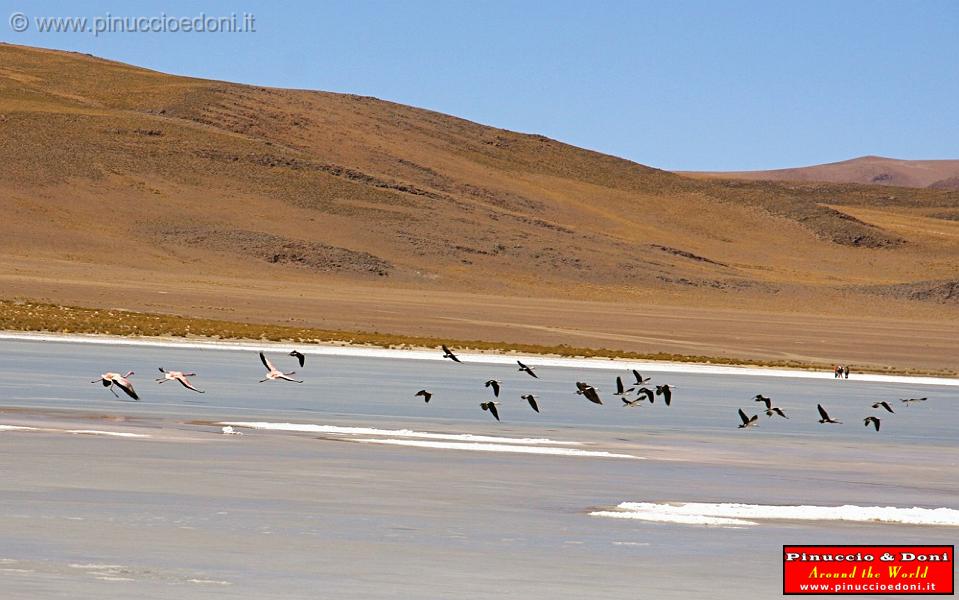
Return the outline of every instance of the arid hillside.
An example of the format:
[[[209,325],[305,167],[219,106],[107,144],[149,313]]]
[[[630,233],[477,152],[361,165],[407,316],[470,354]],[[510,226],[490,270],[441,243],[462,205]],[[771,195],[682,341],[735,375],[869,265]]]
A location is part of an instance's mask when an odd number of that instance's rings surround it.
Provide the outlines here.
[[[713,172],[685,173],[690,176],[765,181],[787,181],[851,183],[905,187],[959,190],[959,160],[904,160],[875,156],[866,156],[839,162],[802,167],[761,171]]]
[[[673,347],[671,332],[693,321],[662,327],[660,318],[617,322],[615,315],[653,306],[657,315],[706,310],[732,316],[698,321],[705,336],[714,323],[742,322],[744,330],[775,314],[763,349],[720,337],[707,349],[714,354],[776,354],[782,315],[896,319],[906,336],[909,322],[957,322],[959,311],[959,191],[946,189],[689,178],[529,134],[520,134],[369,97],[256,87],[173,76],[77,54],[0,44],[0,298],[359,330],[632,349]],[[830,361],[830,348],[805,346],[781,351]]]

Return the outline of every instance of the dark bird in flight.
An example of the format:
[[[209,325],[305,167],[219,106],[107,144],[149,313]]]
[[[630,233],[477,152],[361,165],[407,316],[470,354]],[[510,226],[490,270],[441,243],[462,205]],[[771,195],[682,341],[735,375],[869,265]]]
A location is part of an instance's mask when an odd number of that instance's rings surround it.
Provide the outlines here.
[[[417,392],[414,396],[419,397],[423,397],[425,402],[425,403],[429,403],[431,398],[433,394],[424,389]]]
[[[623,404],[624,402],[624,407],[633,407],[642,406],[641,402],[643,401],[642,398],[637,398],[633,400],[630,400],[626,398],[622,398]]]
[[[441,345],[444,353],[443,356],[445,358],[449,358],[455,362],[461,362],[459,358],[445,345]]]
[[[656,386],[656,395],[663,395],[666,406],[670,406],[673,386],[667,384]]]
[[[535,367],[530,367],[521,362],[517,360],[519,367],[518,371],[526,373],[535,378],[538,378],[534,371]]]
[[[747,428],[755,426],[758,426],[757,419],[758,421],[758,415],[754,415],[749,418],[744,411],[740,408],[738,411],[738,413],[742,422],[737,428]]]
[[[523,395],[522,394],[521,399],[526,400],[535,412],[539,413],[539,411],[535,396],[531,394]]]
[[[643,385],[649,382],[651,378],[643,378],[637,370],[633,369],[632,372],[636,380],[636,385]]]
[[[163,367],[159,367],[159,370],[164,376],[155,380],[161,384],[169,380],[174,380],[179,382],[183,387],[199,393],[205,393],[205,392],[194,387],[186,377],[191,377],[196,376],[196,373],[185,373],[178,371],[166,371]]]
[[[491,380],[493,379],[485,381],[485,387],[493,389],[494,397],[498,398],[500,391],[501,382],[497,380]]]
[[[634,388],[625,389],[623,382],[621,377],[617,376],[616,381],[616,388],[617,390],[614,395],[623,396],[630,392],[634,391]]]
[[[495,417],[497,421],[501,421],[500,420],[496,406],[500,403],[496,402],[484,402],[479,405],[484,411],[488,411]]]
[[[289,356],[295,357],[298,361],[300,367],[303,368],[305,361],[305,356],[300,351],[294,350],[289,353]]]
[[[926,396],[921,398],[916,398],[900,399],[900,401],[904,403],[907,407],[908,406],[913,403],[922,402],[923,402],[927,400]]]
[[[295,374],[295,371],[287,372],[282,372],[275,368],[275,367],[265,356],[263,352],[259,352],[259,356],[261,361],[268,371],[265,378],[259,381],[260,383],[271,380],[275,381],[280,379],[290,381],[296,383],[303,383],[303,381],[293,379],[289,376]]]
[[[888,402],[884,401],[876,402],[876,403],[872,404],[872,408],[876,409],[882,407],[890,413],[894,414],[894,410],[891,407]]]
[[[871,424],[873,424],[877,433],[880,428],[880,419],[874,416],[869,416],[864,419],[864,424],[867,428]]]
[[[135,374],[132,370],[123,375],[110,372],[102,374],[99,379],[96,379],[90,382],[95,383],[102,382],[103,387],[108,387],[115,397],[119,398],[119,396],[113,388],[118,387],[134,400],[140,400],[128,378]]]
[[[824,424],[826,423],[837,424],[841,424],[841,422],[830,418],[828,414],[821,404],[817,404],[817,408],[821,418],[818,423]]]
[[[766,405],[765,413],[769,418],[775,414],[788,419],[788,418],[781,409],[777,407],[773,407],[771,402],[771,398],[766,397],[761,395],[756,395],[753,400],[757,402],[762,402]]]
[[[592,386],[584,382],[576,382],[577,392],[578,395],[582,395],[595,404],[603,404],[596,389]]]
[[[645,395],[647,399],[651,404],[654,403],[654,398],[655,398],[653,390],[646,387],[642,387],[637,390],[638,395],[641,396]]]
[[[770,417],[775,414],[787,419],[790,417],[787,417],[781,409],[777,407],[770,407],[765,410],[767,416]]]

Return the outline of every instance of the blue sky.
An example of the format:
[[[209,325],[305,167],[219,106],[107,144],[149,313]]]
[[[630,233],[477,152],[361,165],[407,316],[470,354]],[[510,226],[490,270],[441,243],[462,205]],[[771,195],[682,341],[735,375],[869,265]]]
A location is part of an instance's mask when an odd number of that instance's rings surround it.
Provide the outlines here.
[[[763,169],[828,162],[869,154],[906,158],[959,158],[959,1],[638,2],[357,1],[347,2],[67,2],[0,0],[0,41],[80,51],[172,73],[266,85],[358,93],[436,110],[503,128],[537,133],[666,169],[709,170]],[[256,33],[39,33],[33,20],[37,16],[193,16],[253,13]],[[26,33],[13,32],[9,15],[19,11],[32,21]]]

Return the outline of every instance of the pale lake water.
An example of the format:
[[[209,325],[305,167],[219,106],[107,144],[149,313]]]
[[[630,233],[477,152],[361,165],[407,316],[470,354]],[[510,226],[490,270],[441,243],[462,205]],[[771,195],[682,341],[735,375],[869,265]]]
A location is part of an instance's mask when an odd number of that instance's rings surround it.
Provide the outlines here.
[[[959,456],[959,388],[946,387],[802,379],[647,372],[653,383],[675,384],[673,404],[625,408],[612,393],[621,371],[541,367],[536,380],[507,366],[310,355],[302,370],[280,352],[269,353],[280,369],[296,369],[306,383],[258,382],[264,372],[256,353],[3,340],[0,344],[0,598],[543,598],[780,598],[783,544],[954,544],[959,530]],[[881,521],[741,517],[749,523],[731,526],[671,523],[590,515],[612,511],[622,502],[937,508],[945,523],[901,523],[908,513],[880,510]],[[89,382],[103,372],[132,370],[141,402],[126,401]],[[200,373],[192,382],[208,393],[196,395],[173,382],[154,384],[158,366]],[[221,435],[218,422],[296,424],[293,431],[237,427],[244,435]],[[503,380],[499,424],[478,405],[492,398],[484,380]],[[766,418],[752,396],[770,395],[791,419]],[[598,386],[605,405],[594,405],[573,393],[577,379]],[[738,430],[739,408],[760,416],[759,428]],[[817,401],[844,425],[819,425]],[[534,392],[542,412],[536,415],[518,396]],[[881,432],[862,426],[866,415],[882,417]],[[424,386],[435,394],[429,405],[412,395]],[[869,408],[877,400],[889,400],[897,414]],[[929,400],[906,407],[898,399],[919,396]]]

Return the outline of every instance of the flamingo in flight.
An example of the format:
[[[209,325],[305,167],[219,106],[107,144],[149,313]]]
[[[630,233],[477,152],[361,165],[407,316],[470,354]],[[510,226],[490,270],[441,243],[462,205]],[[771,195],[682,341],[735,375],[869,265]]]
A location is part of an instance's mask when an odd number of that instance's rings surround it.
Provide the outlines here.
[[[128,378],[135,374],[132,370],[123,375],[116,373],[110,372],[102,374],[99,379],[95,379],[90,383],[102,383],[104,387],[108,387],[113,394],[118,398],[120,397],[113,388],[114,386],[118,387],[134,400],[140,400],[131,383]]]
[[[288,376],[295,374],[295,371],[287,372],[285,373],[278,370],[265,356],[263,352],[259,352],[259,356],[262,362],[268,371],[265,378],[260,380],[259,383],[260,383],[272,380],[285,380],[297,383],[303,383],[303,380],[296,380]]]
[[[156,381],[161,384],[167,381],[178,381],[183,387],[199,393],[205,393],[205,392],[194,387],[189,381],[187,377],[197,376],[196,373],[185,373],[178,371],[166,371],[163,367],[159,367],[159,371],[163,373],[163,377],[157,378]]]

